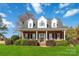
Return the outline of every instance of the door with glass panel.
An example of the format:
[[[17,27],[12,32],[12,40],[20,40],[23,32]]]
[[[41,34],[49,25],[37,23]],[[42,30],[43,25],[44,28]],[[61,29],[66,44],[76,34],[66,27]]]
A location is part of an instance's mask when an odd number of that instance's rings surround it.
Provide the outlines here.
[[[44,41],[45,39],[45,33],[40,33],[39,36],[40,41]]]

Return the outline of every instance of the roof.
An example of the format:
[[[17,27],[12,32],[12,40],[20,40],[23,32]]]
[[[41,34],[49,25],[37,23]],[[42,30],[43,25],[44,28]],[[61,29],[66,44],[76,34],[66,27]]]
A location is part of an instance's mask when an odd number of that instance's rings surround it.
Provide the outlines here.
[[[29,14],[25,14],[20,17],[20,21],[26,21],[30,19],[31,18],[33,20],[35,20],[34,16],[32,15],[34,14],[27,13]]]

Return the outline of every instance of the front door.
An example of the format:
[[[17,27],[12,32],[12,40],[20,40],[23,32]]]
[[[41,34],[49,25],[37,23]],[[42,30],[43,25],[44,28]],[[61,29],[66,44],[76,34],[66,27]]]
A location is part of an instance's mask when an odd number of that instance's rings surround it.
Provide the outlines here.
[[[60,33],[57,33],[57,39],[60,39]]]
[[[45,33],[40,33],[39,36],[40,41],[44,41],[45,37]]]

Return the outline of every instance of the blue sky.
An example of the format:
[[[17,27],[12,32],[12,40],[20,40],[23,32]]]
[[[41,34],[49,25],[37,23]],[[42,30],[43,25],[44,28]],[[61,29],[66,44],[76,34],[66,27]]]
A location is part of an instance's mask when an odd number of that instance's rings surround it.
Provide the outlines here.
[[[69,4],[71,3],[43,3],[45,4],[41,3],[35,3],[37,4],[31,3],[7,3],[9,4],[4,3],[0,3],[0,15],[2,16],[3,22],[3,23],[7,25],[8,29],[8,31],[6,35],[4,36],[9,37],[10,37],[14,34],[16,34],[18,33],[14,31],[16,27],[17,20],[19,20],[19,17],[24,14],[28,12],[29,12],[33,13],[36,19],[37,19],[41,16],[43,16],[47,18],[48,19],[52,19],[58,17],[56,18],[60,18],[64,25],[71,27],[72,26],[73,27],[77,25],[78,23],[79,25],[79,4],[75,3]]]

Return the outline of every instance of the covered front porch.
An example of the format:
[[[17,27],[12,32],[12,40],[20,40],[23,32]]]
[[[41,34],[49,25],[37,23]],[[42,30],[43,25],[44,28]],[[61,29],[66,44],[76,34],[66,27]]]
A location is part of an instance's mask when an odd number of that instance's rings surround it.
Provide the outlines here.
[[[65,30],[35,30],[33,31],[21,31],[21,35],[22,39],[29,39],[42,40],[40,39],[47,40],[61,40],[59,39],[64,40],[65,40]]]

